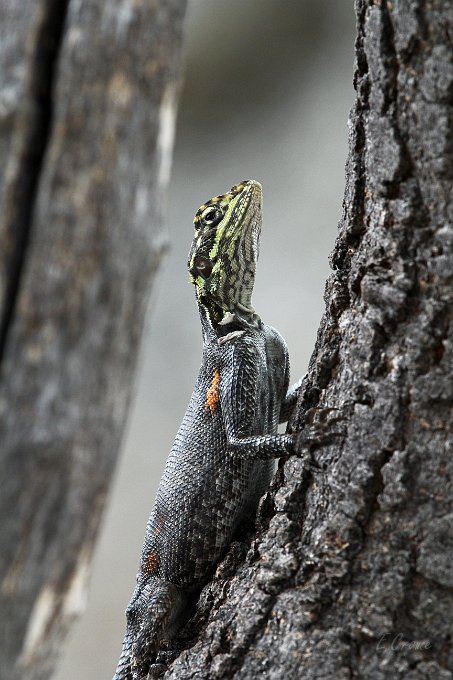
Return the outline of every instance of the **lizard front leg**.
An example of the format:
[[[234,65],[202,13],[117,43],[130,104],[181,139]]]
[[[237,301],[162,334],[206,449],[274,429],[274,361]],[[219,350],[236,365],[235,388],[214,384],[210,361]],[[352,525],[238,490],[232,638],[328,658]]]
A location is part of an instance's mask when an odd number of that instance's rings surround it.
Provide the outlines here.
[[[343,432],[331,431],[327,430],[325,425],[321,424],[300,431],[293,434],[286,434],[243,436],[235,432],[234,424],[230,429],[227,442],[228,452],[235,456],[248,460],[267,460],[291,454],[301,456],[310,455],[315,448],[332,443],[336,438],[345,436]]]
[[[262,382],[259,371],[260,359],[256,355],[256,350],[248,343],[234,348],[232,359],[221,370],[220,399],[223,422],[227,440],[227,451],[235,456],[250,460],[268,460],[293,453],[294,449],[295,438],[293,434],[257,433],[253,424],[257,422],[257,414],[263,407]]]
[[[295,435],[290,434],[280,435],[267,435],[242,437],[231,433],[227,441],[228,452],[235,456],[249,460],[267,460],[295,453],[295,445],[296,439]]]
[[[261,382],[258,374],[257,363],[252,356],[244,355],[239,360],[231,362],[231,366],[223,370],[220,392],[220,398],[225,431],[227,436],[227,449],[230,454],[248,460],[267,460],[291,454],[304,456],[318,446],[331,443],[335,437],[343,435],[330,430],[327,423],[320,421],[296,433],[287,434],[267,433],[260,434],[251,432],[251,423],[255,422],[257,409],[263,409],[262,401],[263,397],[260,393]],[[283,408],[289,408],[294,405],[302,384],[302,379],[289,390],[280,407],[280,416]],[[332,408],[324,410],[329,413]]]

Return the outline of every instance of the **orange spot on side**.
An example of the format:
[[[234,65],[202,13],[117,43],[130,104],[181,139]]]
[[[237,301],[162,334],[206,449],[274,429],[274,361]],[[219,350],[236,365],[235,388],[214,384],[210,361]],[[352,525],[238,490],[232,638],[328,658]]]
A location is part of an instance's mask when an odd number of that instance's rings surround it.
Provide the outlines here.
[[[219,401],[220,395],[220,387],[219,389],[220,381],[220,374],[218,370],[214,368],[214,373],[212,381],[210,386],[207,390],[206,395],[206,409],[210,410],[212,414],[214,413],[216,406]]]
[[[158,566],[159,560],[157,553],[153,552],[147,555],[143,569],[145,573],[150,574],[152,574]]]

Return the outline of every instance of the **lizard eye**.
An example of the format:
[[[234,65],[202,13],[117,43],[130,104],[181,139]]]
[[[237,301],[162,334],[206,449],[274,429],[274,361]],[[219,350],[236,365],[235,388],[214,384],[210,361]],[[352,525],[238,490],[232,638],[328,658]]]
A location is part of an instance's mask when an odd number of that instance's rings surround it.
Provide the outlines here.
[[[215,226],[220,222],[223,217],[224,211],[218,206],[209,206],[202,212],[201,218],[207,226]]]
[[[203,256],[197,256],[194,261],[194,269],[196,273],[206,279],[211,275],[213,267],[213,262],[207,258]]]

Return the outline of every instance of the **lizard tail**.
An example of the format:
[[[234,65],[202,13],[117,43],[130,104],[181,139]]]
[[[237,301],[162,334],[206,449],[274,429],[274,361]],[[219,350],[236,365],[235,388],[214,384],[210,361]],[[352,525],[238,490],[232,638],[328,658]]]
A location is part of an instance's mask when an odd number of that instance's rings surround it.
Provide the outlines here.
[[[123,643],[123,647],[113,679],[114,680],[133,680],[131,665],[132,641],[127,634]]]

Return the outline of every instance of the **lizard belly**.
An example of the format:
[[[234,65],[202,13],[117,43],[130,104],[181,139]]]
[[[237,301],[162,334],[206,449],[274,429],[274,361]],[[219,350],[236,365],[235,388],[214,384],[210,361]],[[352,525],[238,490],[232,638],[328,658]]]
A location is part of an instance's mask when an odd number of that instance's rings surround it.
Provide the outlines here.
[[[233,458],[227,451],[227,441],[220,410],[214,414],[208,413],[194,394],[166,463],[165,469],[158,491],[154,508],[148,524],[146,555],[156,556],[147,559],[156,565],[155,575],[178,585],[186,587],[194,586],[206,580],[218,560],[227,548],[238,525],[255,511],[260,497],[268,485],[274,466],[267,461],[248,461]],[[193,425],[194,421],[198,423],[195,436]]]

